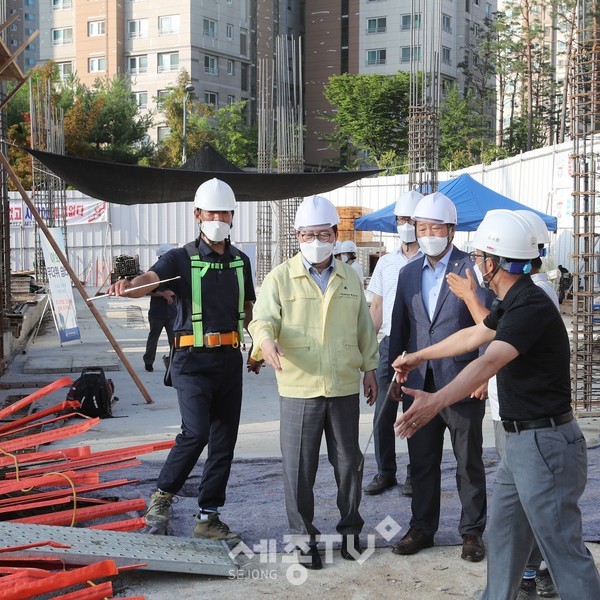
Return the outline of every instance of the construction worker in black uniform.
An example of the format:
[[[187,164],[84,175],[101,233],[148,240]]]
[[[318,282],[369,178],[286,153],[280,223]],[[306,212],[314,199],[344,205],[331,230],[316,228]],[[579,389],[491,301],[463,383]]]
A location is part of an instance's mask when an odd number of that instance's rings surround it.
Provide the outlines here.
[[[110,286],[108,293],[117,296],[139,297],[148,293],[148,288],[128,292],[128,288],[146,284],[180,276],[169,284],[178,298],[178,313],[175,325],[175,341],[170,363],[170,376],[177,393],[182,422],[181,429],[161,471],[146,516],[148,532],[166,534],[171,504],[195,466],[204,448],[209,445],[199,488],[199,511],[193,537],[227,540],[237,537],[219,517],[218,509],[225,504],[225,494],[236,443],[241,409],[243,364],[240,344],[243,339],[243,328],[250,322],[255,295],[249,258],[230,243],[229,236],[235,205],[235,196],[229,185],[217,179],[210,179],[198,188],[194,201],[194,216],[200,227],[200,237],[182,248],[172,250],[163,255],[148,272],[129,281],[121,280]]]

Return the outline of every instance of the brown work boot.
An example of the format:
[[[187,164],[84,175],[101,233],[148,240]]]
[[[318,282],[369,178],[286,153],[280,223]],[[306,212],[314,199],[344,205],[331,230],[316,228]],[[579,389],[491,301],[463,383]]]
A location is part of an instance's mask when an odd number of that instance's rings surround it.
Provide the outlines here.
[[[193,532],[193,537],[217,540],[229,540],[238,539],[238,536],[230,531],[229,527],[219,519],[219,512],[208,513],[208,519],[202,519],[197,516],[196,521],[197,523]]]
[[[171,506],[174,501],[174,494],[157,490],[151,497],[149,507],[145,515],[145,520],[147,528],[153,533],[166,533],[169,517],[169,513]]]

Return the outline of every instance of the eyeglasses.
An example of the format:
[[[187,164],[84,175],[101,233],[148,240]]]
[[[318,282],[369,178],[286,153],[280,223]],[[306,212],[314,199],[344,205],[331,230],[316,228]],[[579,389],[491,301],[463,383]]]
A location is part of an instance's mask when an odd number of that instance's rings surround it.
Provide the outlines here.
[[[309,232],[302,232],[299,234],[302,241],[306,243],[311,243],[317,238],[321,242],[326,242],[330,241],[331,237],[334,233],[326,231],[322,231],[317,233]]]
[[[396,218],[397,224],[414,224],[414,222],[410,217],[406,217],[398,216]]]
[[[469,259],[472,263],[476,263],[480,258],[484,258],[482,257],[484,256],[478,255],[476,251],[473,251],[467,254]]]

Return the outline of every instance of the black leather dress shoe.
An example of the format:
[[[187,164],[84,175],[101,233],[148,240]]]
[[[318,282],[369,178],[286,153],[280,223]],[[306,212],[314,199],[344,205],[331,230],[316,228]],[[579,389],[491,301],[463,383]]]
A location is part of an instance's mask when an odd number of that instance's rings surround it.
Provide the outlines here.
[[[313,570],[317,570],[322,569],[322,561],[316,544],[312,544],[308,544],[308,550],[300,552],[299,564],[302,564],[305,568]]]
[[[416,553],[423,549],[433,547],[433,539],[429,537],[421,530],[417,528],[411,527],[405,536],[396,544],[392,548],[393,553],[401,555],[411,555]]]
[[[479,562],[484,559],[486,552],[484,543],[480,535],[472,534],[465,534],[461,537],[463,538],[463,543],[461,557],[462,559],[473,562]]]
[[[348,560],[356,560],[362,553],[362,547],[360,546],[359,535],[355,534],[353,535],[343,535],[342,538],[341,555],[343,559]],[[353,552],[349,551],[351,548]]]
[[[388,476],[377,474],[369,484],[363,490],[366,495],[376,495],[380,494],[387,489],[391,487],[396,486],[397,482],[396,478]]]

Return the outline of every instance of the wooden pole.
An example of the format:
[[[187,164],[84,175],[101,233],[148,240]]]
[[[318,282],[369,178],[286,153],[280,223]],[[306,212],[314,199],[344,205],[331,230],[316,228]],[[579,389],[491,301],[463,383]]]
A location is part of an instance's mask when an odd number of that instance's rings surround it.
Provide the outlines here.
[[[89,302],[89,297],[86,292],[78,277],[71,267],[66,257],[58,245],[24,189],[19,179],[10,165],[6,156],[0,151],[0,161],[12,181],[19,192],[23,200],[31,212],[36,222],[47,238],[49,243],[59,258],[92,314],[98,323],[103,332],[148,404],[152,404],[153,401],[125,355],[95,306]]]

